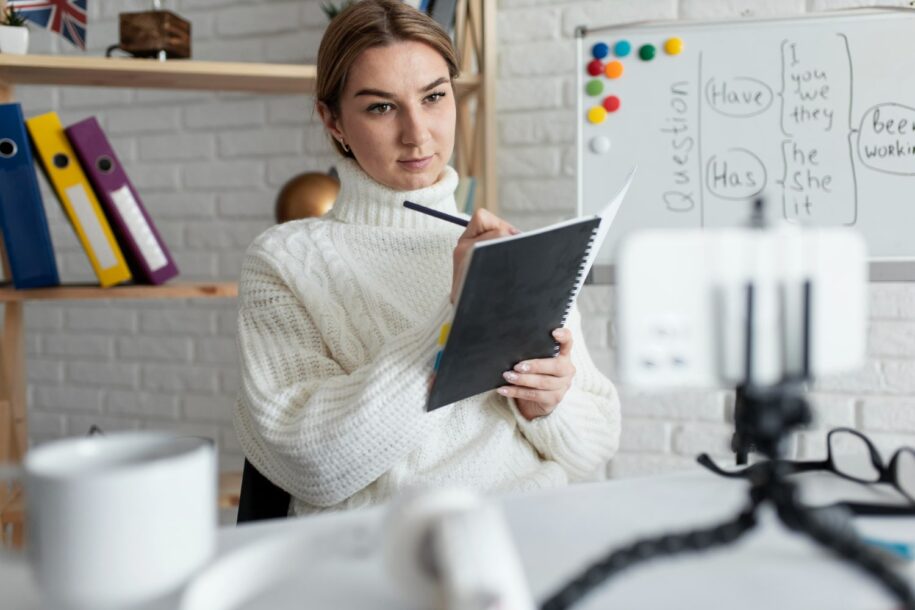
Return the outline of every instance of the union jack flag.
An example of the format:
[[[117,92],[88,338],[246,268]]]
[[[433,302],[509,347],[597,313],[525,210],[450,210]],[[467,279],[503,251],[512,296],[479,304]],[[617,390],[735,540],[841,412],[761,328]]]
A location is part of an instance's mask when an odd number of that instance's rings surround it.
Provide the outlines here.
[[[81,49],[85,50],[86,42],[87,12],[86,12],[87,0],[7,0],[7,4],[13,7],[27,20],[61,35],[73,44]]]

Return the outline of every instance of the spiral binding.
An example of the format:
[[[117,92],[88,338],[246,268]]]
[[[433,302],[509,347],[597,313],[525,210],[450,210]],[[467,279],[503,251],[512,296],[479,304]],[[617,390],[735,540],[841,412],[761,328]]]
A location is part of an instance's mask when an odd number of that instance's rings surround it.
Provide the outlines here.
[[[565,310],[561,320],[561,326],[565,327],[573,306],[578,287],[583,282],[586,271],[587,262],[590,258],[600,227],[599,223],[592,231],[591,236],[585,249],[583,258],[578,270],[573,287],[570,291]],[[554,356],[558,355],[560,349],[557,344],[552,352]]]

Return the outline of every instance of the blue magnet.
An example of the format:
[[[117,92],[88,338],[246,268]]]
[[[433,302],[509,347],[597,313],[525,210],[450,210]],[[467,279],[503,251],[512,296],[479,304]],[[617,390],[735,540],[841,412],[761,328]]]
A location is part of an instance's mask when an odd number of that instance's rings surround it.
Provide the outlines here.
[[[602,59],[607,56],[609,52],[609,48],[607,44],[600,42],[602,43],[596,43],[592,48],[592,54],[594,58],[598,59]]]

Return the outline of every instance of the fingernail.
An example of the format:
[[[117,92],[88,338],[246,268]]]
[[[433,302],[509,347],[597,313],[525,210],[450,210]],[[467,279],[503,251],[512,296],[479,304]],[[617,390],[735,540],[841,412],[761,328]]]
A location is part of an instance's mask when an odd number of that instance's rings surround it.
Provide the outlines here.
[[[506,388],[498,388],[497,392],[501,395],[505,396],[508,395],[508,389]]]
[[[503,372],[503,376],[506,380],[510,382],[514,382],[517,380],[518,376],[516,373],[509,371],[504,373]]]
[[[511,226],[510,231],[512,235],[520,234],[521,232],[519,229],[512,227]]]
[[[523,362],[518,364],[513,368],[518,371],[524,373],[528,372],[530,370],[530,366],[527,362]]]
[[[563,338],[565,334],[565,330],[563,329],[557,329],[552,332],[552,333],[555,338]]]

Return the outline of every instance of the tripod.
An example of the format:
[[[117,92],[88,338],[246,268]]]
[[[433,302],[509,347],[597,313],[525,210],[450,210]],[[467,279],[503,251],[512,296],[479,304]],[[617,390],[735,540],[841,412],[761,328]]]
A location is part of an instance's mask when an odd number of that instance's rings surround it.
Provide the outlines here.
[[[732,436],[730,446],[735,455],[735,465],[747,465],[749,453],[756,451],[756,447],[747,439],[747,436],[743,429],[743,424],[738,424],[735,422],[742,422],[746,419],[744,413],[747,408],[746,403],[746,387],[742,384],[736,387],[735,392],[734,414],[735,426],[735,430]]]
[[[764,503],[772,504],[780,521],[789,529],[807,536],[841,559],[863,571],[890,592],[905,610],[915,610],[915,596],[907,581],[889,567],[883,557],[864,543],[852,530],[835,524],[823,515],[800,504],[797,498],[798,487],[786,477],[785,465],[779,462],[785,437],[792,429],[811,421],[811,411],[802,394],[802,383],[810,379],[810,308],[812,288],[809,281],[803,284],[802,369],[799,375],[770,386],[760,386],[753,383],[753,352],[754,288],[752,284],[746,286],[745,367],[740,410],[735,410],[737,449],[745,453],[750,446],[769,458],[751,480],[748,504],[734,519],[710,528],[644,539],[612,552],[588,567],[585,572],[542,603],[543,610],[560,610],[572,606],[589,592],[617,574],[634,565],[659,557],[699,551],[733,543],[757,524],[757,512]]]

